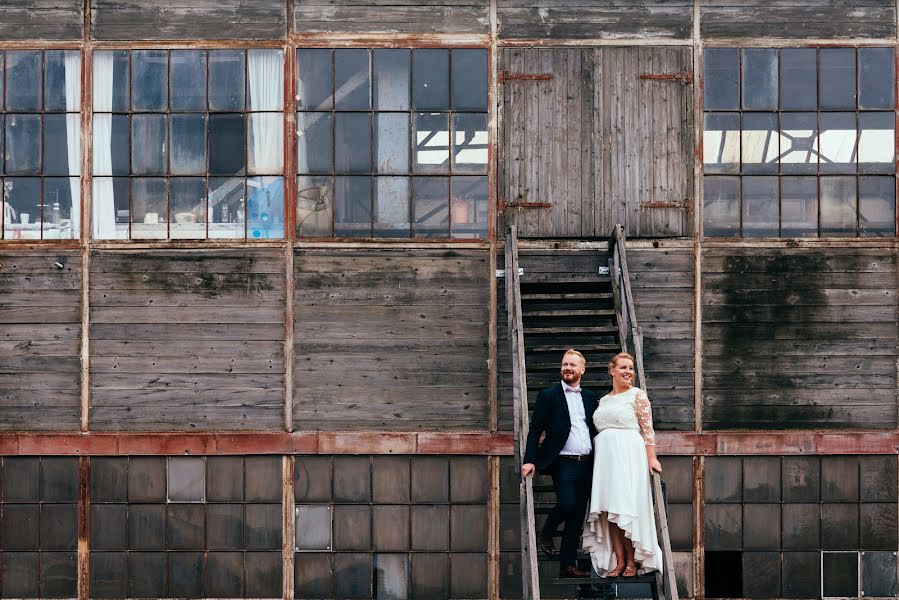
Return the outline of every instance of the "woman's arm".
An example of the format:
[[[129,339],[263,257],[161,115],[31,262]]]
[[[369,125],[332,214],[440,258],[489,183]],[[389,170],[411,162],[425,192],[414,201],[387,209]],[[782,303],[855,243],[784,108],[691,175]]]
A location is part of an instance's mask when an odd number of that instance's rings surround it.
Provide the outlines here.
[[[641,434],[644,440],[649,468],[657,472],[661,473],[662,469],[661,465],[657,458],[655,448],[655,435],[652,420],[651,406],[647,396],[643,390],[639,390],[636,395],[635,404],[635,410]]]

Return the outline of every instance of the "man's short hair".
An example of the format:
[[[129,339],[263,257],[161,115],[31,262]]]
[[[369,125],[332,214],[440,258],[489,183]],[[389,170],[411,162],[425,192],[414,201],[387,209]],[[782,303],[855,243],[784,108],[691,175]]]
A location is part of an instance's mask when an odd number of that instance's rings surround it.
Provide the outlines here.
[[[587,363],[585,356],[580,352],[573,348],[568,348],[563,354],[563,358],[567,355],[572,354],[578,356],[582,361],[584,366],[586,367]]]

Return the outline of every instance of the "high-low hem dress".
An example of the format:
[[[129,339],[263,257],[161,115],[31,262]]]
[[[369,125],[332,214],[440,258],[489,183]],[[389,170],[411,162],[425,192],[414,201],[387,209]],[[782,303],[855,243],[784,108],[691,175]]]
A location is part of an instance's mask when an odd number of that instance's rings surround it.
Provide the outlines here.
[[[634,544],[637,567],[640,574],[663,569],[662,553],[658,542],[651,493],[649,469],[645,446],[655,444],[650,404],[644,391],[634,387],[623,393],[606,395],[601,399],[593,417],[598,433],[594,440],[594,466],[590,502],[582,539],[584,550],[590,553],[593,569],[602,578],[617,566],[609,531],[609,522],[617,524]]]

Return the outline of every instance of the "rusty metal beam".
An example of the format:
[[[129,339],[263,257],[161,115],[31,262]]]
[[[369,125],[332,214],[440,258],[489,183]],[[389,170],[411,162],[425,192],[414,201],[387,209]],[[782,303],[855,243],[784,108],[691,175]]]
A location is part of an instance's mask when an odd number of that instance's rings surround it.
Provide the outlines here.
[[[547,81],[553,79],[553,75],[548,73],[539,74],[523,73],[511,73],[504,70],[499,70],[497,73],[497,83],[501,85],[509,81]]]
[[[653,74],[651,73],[642,73],[638,75],[638,79],[642,80],[659,81],[677,81],[690,86],[693,82],[693,73],[686,71],[682,72]]]

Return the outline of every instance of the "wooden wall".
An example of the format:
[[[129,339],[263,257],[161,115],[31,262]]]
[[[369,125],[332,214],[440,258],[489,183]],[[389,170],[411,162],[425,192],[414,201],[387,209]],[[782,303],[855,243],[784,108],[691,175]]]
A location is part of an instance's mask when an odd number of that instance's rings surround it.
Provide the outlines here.
[[[489,255],[483,251],[451,250],[363,250],[297,250],[295,260],[294,325],[294,424],[297,429],[486,429],[489,415],[488,372]]]
[[[353,0],[338,2],[331,0],[295,0],[293,7],[293,30],[308,33],[377,33],[394,34],[401,33],[487,34],[490,30],[487,1],[478,0]]]
[[[761,248],[705,248],[702,258],[703,342],[703,424],[708,429],[895,428],[897,424],[896,384],[897,334],[897,258],[895,250],[854,248],[765,249]]]
[[[63,41],[68,40],[80,40],[83,35],[84,18],[83,11],[83,2],[79,0],[0,0],[0,40],[14,40],[39,39]]]
[[[94,430],[282,430],[284,406],[285,262],[282,250],[240,248],[231,250],[164,251],[93,251],[91,258],[90,289],[90,428]]]
[[[78,251],[39,251],[3,252],[0,256],[0,416],[0,429],[25,431],[46,429],[78,430],[80,426],[81,344],[81,257]]]
[[[521,237],[607,237],[615,223],[621,223],[629,236],[660,237],[689,235],[691,218],[685,207],[693,202],[693,126],[692,87],[678,81],[657,81],[638,78],[642,74],[687,72],[692,70],[691,50],[683,47],[603,48],[508,48],[500,50],[500,68],[510,73],[551,74],[551,80],[508,80],[501,88],[498,194],[508,202],[550,202],[551,208],[510,209],[509,215],[518,224]],[[675,202],[679,208],[646,208],[642,203]]]

